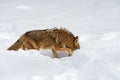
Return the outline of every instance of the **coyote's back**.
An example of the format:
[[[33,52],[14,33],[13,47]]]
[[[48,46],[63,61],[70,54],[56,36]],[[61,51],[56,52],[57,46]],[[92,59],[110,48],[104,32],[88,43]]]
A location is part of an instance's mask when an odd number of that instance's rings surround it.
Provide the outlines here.
[[[29,31],[22,35],[12,46],[7,49],[10,50],[17,50],[21,48],[21,49],[25,50],[34,49],[38,50],[43,49],[51,49],[53,53],[54,57],[58,57],[56,51],[68,51],[70,56],[71,54],[72,56],[72,52],[77,49],[80,49],[80,46],[78,42],[78,36],[74,37],[74,35],[70,32],[67,30],[63,28],[53,28],[51,29],[41,30],[37,30]]]

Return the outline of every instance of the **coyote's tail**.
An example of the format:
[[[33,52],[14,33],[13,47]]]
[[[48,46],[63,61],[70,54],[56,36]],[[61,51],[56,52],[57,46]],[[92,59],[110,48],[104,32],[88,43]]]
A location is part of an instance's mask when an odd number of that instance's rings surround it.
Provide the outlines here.
[[[22,48],[23,44],[24,39],[25,41],[25,36],[24,35],[22,36],[11,46],[6,50],[17,50],[21,48]]]

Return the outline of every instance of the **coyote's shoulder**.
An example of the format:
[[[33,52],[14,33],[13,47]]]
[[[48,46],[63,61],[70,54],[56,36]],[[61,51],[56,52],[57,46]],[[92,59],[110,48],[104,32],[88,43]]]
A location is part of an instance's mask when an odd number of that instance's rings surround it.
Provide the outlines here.
[[[66,50],[65,51],[67,50],[70,54],[71,55],[73,54],[71,53],[75,50],[80,48],[80,46],[78,42],[78,36],[75,37],[71,32],[64,28],[50,28],[52,29],[39,30],[35,30],[29,31],[22,35],[12,46],[7,49],[10,50],[17,50],[21,48],[21,49],[25,50],[34,49],[38,50],[43,49],[52,49],[52,51],[54,55],[54,57],[57,57],[56,51],[62,51]]]

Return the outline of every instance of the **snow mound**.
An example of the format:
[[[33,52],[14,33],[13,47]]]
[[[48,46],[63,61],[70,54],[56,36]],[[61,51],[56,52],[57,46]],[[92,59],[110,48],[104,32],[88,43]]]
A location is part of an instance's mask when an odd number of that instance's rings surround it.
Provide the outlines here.
[[[13,38],[15,35],[14,29],[12,25],[10,24],[5,23],[1,23],[0,26],[0,38],[3,39],[11,39],[11,35]]]
[[[78,80],[77,71],[75,70],[69,70],[62,73],[63,74],[55,75],[49,75],[51,74],[47,75],[36,75],[29,78],[31,80]]]
[[[11,35],[5,35],[4,34],[10,33],[6,30],[3,30],[9,28],[3,28],[1,35],[3,35],[5,36],[3,37],[8,37],[10,38],[5,38],[1,37],[0,42],[2,45],[1,47],[0,45],[0,49],[2,49],[0,53],[0,67],[1,65],[0,72],[1,77],[0,75],[1,80],[5,80],[9,79],[14,80],[119,80],[120,72],[120,62],[119,64],[120,58],[120,49],[119,51],[120,45],[120,32],[114,32],[98,34],[82,34],[80,37],[80,41],[79,41],[81,45],[81,49],[74,52],[73,56],[69,57],[66,56],[68,55],[62,55],[65,56],[58,59],[54,59],[51,51],[49,50],[42,50],[38,52],[39,51],[33,50],[25,51],[21,50],[17,51],[6,51],[6,48],[10,45],[11,45],[13,41],[15,41]],[[14,35],[16,34],[11,33]],[[58,54],[63,54],[61,53],[60,53]]]

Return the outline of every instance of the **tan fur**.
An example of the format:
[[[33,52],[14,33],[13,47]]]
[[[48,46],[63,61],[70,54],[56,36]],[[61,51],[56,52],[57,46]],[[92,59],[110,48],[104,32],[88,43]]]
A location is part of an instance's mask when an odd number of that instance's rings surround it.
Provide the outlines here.
[[[80,46],[78,42],[78,36],[74,37],[74,35],[70,32],[67,30],[63,28],[53,28],[51,29],[41,30],[37,30],[29,31],[22,35],[12,46],[7,49],[10,50],[17,50],[21,48],[21,49],[25,50],[34,49],[38,50],[43,49],[51,49],[53,53],[54,57],[58,58],[58,56],[56,52],[57,51],[67,51],[69,52],[69,56],[71,56],[74,50],[79,49],[80,49]]]

